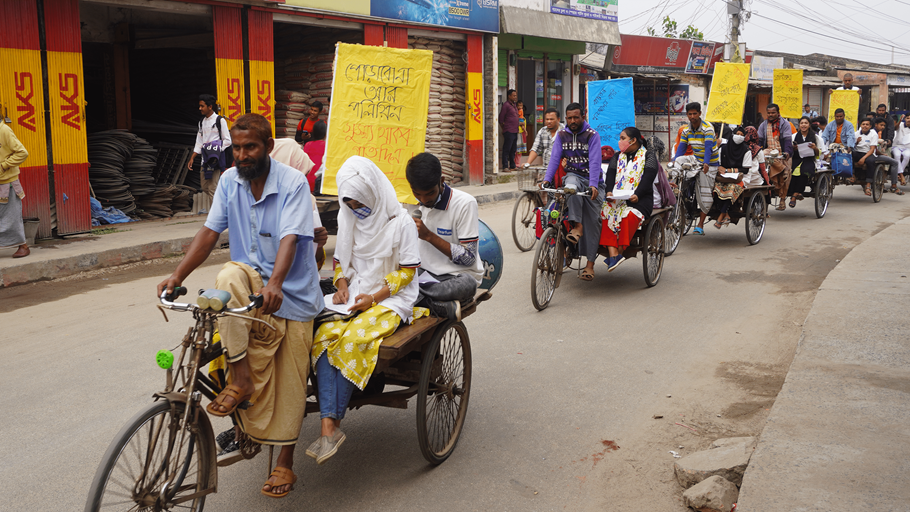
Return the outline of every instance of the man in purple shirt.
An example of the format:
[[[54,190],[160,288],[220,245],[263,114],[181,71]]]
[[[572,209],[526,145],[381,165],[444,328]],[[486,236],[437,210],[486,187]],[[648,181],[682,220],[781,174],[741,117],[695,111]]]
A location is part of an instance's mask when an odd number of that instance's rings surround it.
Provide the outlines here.
[[[568,196],[568,220],[574,224],[567,238],[570,242],[578,244],[578,252],[587,258],[587,264],[580,277],[587,281],[593,280],[594,274],[593,269],[598,250],[602,223],[600,215],[604,194],[602,187],[602,157],[600,136],[584,119],[584,111],[580,103],[571,103],[566,108],[566,127],[558,132],[554,141],[543,186],[549,189],[562,159],[566,159],[564,186],[573,187],[579,192],[589,191],[591,198],[575,195]]]
[[[519,118],[517,106],[517,92],[513,89],[509,89],[507,93],[507,101],[502,105],[499,117],[499,124],[502,131],[504,141],[501,156],[503,169],[516,169],[515,155],[517,150],[517,142],[519,127]]]

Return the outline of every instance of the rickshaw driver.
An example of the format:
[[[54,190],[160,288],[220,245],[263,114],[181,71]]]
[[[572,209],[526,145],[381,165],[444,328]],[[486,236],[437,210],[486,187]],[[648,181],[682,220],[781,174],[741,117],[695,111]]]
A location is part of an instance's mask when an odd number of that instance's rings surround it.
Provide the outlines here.
[[[461,302],[472,298],[483,278],[483,265],[478,253],[479,235],[478,206],[475,198],[466,192],[454,189],[445,183],[439,159],[430,153],[420,153],[409,160],[406,167],[406,178],[417,201],[417,206],[405,205],[414,218],[418,231],[421,266],[419,270],[419,293],[416,306],[426,307],[437,316],[457,321],[461,321]]]
[[[701,119],[701,105],[697,102],[691,102],[686,107],[686,115],[690,123],[684,127],[673,161],[684,158],[680,163],[702,163],[701,171],[698,175],[698,193],[701,199],[703,209],[699,212],[699,221],[693,232],[696,235],[704,235],[704,222],[713,203],[713,190],[719,164],[719,154],[715,150],[715,131],[710,124]],[[691,146],[693,154],[686,157],[686,152]]]

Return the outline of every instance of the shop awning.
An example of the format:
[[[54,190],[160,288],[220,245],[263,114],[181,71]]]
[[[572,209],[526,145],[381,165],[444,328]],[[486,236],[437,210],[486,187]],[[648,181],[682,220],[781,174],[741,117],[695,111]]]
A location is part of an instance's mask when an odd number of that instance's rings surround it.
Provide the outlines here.
[[[600,44],[621,45],[618,23],[600,20],[594,20],[578,17],[554,14],[543,11],[500,5],[500,12],[501,21],[500,28],[501,33],[535,36],[545,35],[550,38],[586,42]]]

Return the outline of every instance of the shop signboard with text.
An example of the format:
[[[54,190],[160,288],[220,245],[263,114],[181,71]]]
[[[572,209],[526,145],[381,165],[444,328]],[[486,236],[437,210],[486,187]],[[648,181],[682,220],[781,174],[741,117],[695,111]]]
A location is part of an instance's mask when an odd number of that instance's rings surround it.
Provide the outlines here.
[[[612,58],[612,70],[621,73],[649,74],[676,73],[703,74],[711,72],[722,56],[724,46],[718,43],[659,37],[628,35],[621,35],[622,45],[615,48]],[[746,54],[746,63],[751,62],[751,54]]]
[[[672,84],[668,87],[667,83],[659,84],[642,83],[634,85],[635,114],[668,114],[668,106],[671,113],[685,113],[685,106],[689,100],[689,84]]]
[[[315,0],[286,0],[283,4],[287,6],[308,8],[362,16],[369,16],[409,22],[494,33],[499,33],[499,0]]]
[[[692,41],[689,56],[686,65],[685,73],[690,74],[703,74],[707,73],[712,61],[714,55],[715,43],[699,41]]]
[[[550,13],[614,22],[618,22],[618,0],[550,0],[551,4]]]

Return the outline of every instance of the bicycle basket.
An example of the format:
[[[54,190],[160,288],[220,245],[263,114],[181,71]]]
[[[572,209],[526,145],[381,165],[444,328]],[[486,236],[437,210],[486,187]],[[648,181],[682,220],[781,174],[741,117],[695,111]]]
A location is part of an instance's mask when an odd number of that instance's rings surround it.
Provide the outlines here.
[[[519,190],[530,192],[537,190],[537,183],[541,168],[532,167],[527,169],[523,169],[518,172],[517,181]]]

